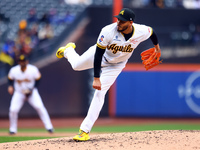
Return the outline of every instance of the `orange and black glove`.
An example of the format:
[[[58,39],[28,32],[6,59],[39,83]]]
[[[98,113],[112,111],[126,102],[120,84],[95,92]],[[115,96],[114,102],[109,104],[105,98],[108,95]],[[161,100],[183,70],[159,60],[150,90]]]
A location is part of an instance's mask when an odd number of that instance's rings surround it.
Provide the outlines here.
[[[161,52],[158,52],[154,49],[156,48],[150,48],[150,49],[143,51],[141,54],[142,63],[143,63],[146,70],[148,70],[156,66],[161,63],[162,63],[162,60],[160,60],[161,54]]]

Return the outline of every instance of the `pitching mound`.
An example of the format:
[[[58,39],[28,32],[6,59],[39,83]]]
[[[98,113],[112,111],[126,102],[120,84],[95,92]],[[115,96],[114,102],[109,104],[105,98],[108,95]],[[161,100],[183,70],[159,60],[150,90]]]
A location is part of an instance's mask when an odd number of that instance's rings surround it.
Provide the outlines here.
[[[163,131],[155,131],[137,132],[119,133],[91,135],[91,140],[84,142],[76,142],[72,140],[72,137],[61,138],[29,141],[6,143],[0,144],[0,149],[3,150],[60,150],[80,150],[78,149],[85,150],[134,150],[132,149],[139,150],[195,150],[200,149],[200,131],[169,130]]]

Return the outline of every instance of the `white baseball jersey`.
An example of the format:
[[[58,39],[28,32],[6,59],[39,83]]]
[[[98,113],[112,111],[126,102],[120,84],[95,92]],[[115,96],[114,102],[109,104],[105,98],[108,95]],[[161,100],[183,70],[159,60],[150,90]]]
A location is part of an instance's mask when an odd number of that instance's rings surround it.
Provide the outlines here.
[[[41,78],[41,75],[37,67],[30,64],[29,63],[26,67],[26,69],[23,73],[20,66],[21,65],[19,65],[12,67],[8,75],[8,78],[12,80],[14,80],[14,85],[15,91],[12,97],[10,106],[9,111],[10,129],[9,127],[10,132],[12,132],[16,133],[17,131],[17,126],[18,114],[24,103],[26,98],[29,103],[37,112],[41,119],[46,129],[48,130],[53,128],[50,118],[46,109],[44,106],[44,105],[37,89],[38,88],[34,88],[35,80],[37,80]],[[27,98],[25,94],[26,89],[27,90],[30,89],[32,90],[32,94]]]
[[[8,78],[12,80],[14,80],[14,87],[17,92],[25,93],[23,92],[29,89],[33,89],[34,88],[35,80],[39,80],[37,79],[41,78],[41,75],[37,67],[30,64],[28,64],[25,71],[23,73],[20,66],[20,65],[15,66],[12,68],[11,69],[8,75]]]
[[[125,61],[129,59],[133,52],[136,47],[143,41],[147,39],[151,36],[152,32],[152,28],[148,26],[134,23],[132,25],[134,29],[134,31],[132,37],[127,41],[125,40],[124,35],[120,32],[117,31],[117,23],[113,23],[104,27],[99,35],[97,42],[97,46],[103,49],[107,48],[106,49],[104,56],[109,63],[117,63]]]
[[[80,129],[86,132],[90,132],[95,122],[98,117],[104,103],[105,94],[109,89],[112,84],[113,84],[117,77],[125,66],[128,60],[132,54],[134,50],[139,44],[147,39],[151,36],[152,32],[152,28],[148,26],[134,23],[132,25],[134,29],[132,37],[127,41],[122,33],[117,31],[117,23],[113,23],[104,27],[100,33],[96,44],[92,46],[85,52],[81,56],[75,51],[73,47],[65,48],[64,55],[68,60],[74,70],[79,70],[77,71],[93,68],[94,66],[94,58],[96,50],[96,46],[105,50],[101,64],[101,74],[100,78],[101,82],[101,90],[95,90],[95,92],[87,115],[80,127]]]

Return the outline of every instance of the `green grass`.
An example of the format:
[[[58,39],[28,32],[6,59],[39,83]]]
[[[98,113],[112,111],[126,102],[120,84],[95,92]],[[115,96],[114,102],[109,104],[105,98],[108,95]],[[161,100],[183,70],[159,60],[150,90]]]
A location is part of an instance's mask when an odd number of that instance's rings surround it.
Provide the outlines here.
[[[200,130],[200,126],[197,124],[153,124],[149,125],[138,125],[116,126],[94,126],[91,132],[94,133],[96,132],[101,133],[108,133],[127,132],[134,132],[141,131],[160,130]],[[42,139],[57,138],[55,137],[21,137],[16,135],[14,136],[0,136],[0,143],[11,142],[20,141],[33,140]],[[56,127],[55,132],[60,133],[69,132],[73,133],[77,133],[78,132],[78,128],[57,128]],[[18,132],[43,132],[45,133],[47,131],[42,128],[40,129],[33,129],[27,128],[29,129],[19,129]],[[8,129],[0,129],[0,132],[8,132]]]
[[[47,139],[52,138],[54,137],[24,137],[10,136],[0,136],[0,143],[11,142],[23,141],[32,140]]]
[[[200,126],[197,124],[153,124],[149,125],[143,125],[129,126],[131,125],[127,126],[120,126],[104,127],[103,131],[102,128],[103,127],[94,127],[93,132],[133,132],[142,131],[159,130],[200,130]]]

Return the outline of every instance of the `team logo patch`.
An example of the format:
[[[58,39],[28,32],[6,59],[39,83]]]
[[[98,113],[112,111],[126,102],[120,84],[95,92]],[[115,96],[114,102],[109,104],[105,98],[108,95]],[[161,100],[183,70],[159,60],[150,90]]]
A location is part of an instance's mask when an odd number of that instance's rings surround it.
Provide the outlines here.
[[[138,41],[133,39],[129,41],[132,42],[134,44],[138,43]]]
[[[124,15],[124,10],[119,13],[122,15]]]
[[[149,34],[151,31],[149,27],[148,30]]]
[[[99,40],[99,42],[102,42],[104,38],[103,34]]]
[[[119,40],[117,35],[114,40],[117,41],[121,41],[120,38]]]

